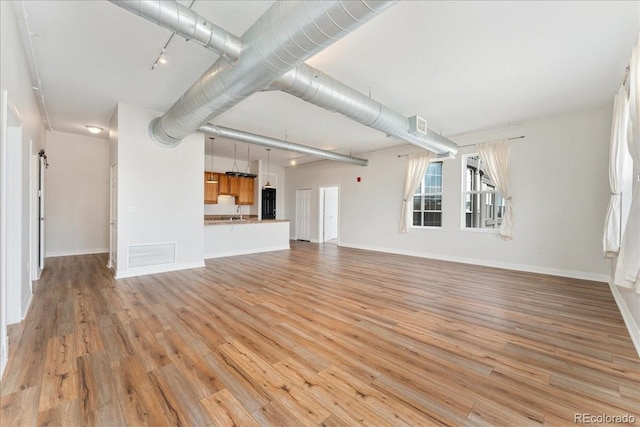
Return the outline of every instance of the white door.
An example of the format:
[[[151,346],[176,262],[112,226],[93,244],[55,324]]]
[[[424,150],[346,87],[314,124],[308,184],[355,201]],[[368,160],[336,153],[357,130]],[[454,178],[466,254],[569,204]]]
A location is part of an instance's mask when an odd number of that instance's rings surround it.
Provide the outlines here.
[[[329,187],[325,189],[324,204],[324,242],[338,238],[338,187]]]
[[[296,240],[310,241],[310,215],[311,189],[302,189],[296,191]]]
[[[114,273],[117,269],[117,164],[115,164],[111,167],[110,176],[110,228],[109,232],[110,238],[110,249],[109,254],[108,267],[114,270]]]

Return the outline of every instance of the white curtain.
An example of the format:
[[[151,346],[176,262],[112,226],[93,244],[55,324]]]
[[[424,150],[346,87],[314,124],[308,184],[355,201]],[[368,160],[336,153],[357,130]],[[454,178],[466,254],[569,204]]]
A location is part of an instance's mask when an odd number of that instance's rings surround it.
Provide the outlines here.
[[[622,241],[614,283],[629,287],[635,287],[636,292],[640,293],[640,185],[638,181],[640,174],[640,35],[638,42],[632,52],[629,77],[630,81],[629,103],[628,149],[633,161],[634,179],[632,201]]]
[[[411,206],[413,202],[413,196],[420,183],[423,180],[431,159],[434,155],[430,152],[425,152],[425,153],[409,155],[409,159],[402,204],[400,224],[400,233],[408,233],[409,216],[412,211]]]
[[[510,188],[508,179],[509,163],[509,148],[507,139],[498,141],[481,143],[477,145],[478,152],[487,169],[485,171],[489,176],[496,186],[496,190],[500,193],[505,200],[505,208],[504,215],[500,229],[500,235],[503,239],[508,240],[512,239],[512,229],[514,217],[513,206],[513,199]]]
[[[611,195],[606,215],[603,237],[603,247],[604,255],[610,257],[617,255],[619,251],[621,242],[621,197],[624,163],[627,147],[627,127],[629,115],[629,109],[628,100],[625,88],[622,84],[614,101],[614,105],[610,143],[609,162],[609,180]]]

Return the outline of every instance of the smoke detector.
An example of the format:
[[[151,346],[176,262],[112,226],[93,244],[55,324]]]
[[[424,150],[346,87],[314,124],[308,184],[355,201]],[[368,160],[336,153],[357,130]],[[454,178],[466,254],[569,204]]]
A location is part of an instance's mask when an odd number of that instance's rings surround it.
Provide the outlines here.
[[[427,134],[427,124],[426,119],[423,118],[419,116],[416,115],[414,116],[409,117],[410,129],[409,129],[411,133],[414,133]]]

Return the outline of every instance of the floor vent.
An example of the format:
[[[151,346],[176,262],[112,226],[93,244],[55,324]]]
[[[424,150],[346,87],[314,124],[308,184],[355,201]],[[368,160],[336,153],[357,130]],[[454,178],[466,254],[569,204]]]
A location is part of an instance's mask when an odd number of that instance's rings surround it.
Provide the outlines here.
[[[164,244],[134,245],[130,245],[128,248],[128,267],[131,268],[152,266],[168,264],[172,264],[176,262],[176,243],[166,243]]]

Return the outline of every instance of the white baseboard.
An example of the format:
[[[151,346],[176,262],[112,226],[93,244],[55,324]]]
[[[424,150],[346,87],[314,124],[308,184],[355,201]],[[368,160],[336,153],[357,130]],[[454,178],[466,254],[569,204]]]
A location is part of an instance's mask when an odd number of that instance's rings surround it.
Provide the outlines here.
[[[624,321],[633,343],[638,354],[640,357],[640,327],[632,315],[630,310],[620,292],[618,286],[609,281],[610,288]]]
[[[176,271],[188,269],[205,267],[204,260],[202,261],[187,263],[173,264],[132,268],[125,270],[116,270],[115,279],[119,279],[138,276]]]
[[[66,251],[48,252],[46,255],[47,258],[52,258],[56,257],[69,256],[81,255],[96,254],[108,253],[110,248],[97,248],[95,249],[71,250]]]
[[[414,251],[410,251],[377,247],[365,245],[360,245],[345,243],[339,243],[339,246],[387,253],[454,262],[511,270],[535,273],[600,282],[608,283],[609,279],[609,275],[605,274],[600,274],[571,270],[560,269],[547,267],[519,264],[470,258],[443,255]]]
[[[233,256],[267,252],[285,250],[290,250],[290,245],[284,245],[282,246],[278,246],[268,247],[256,249],[251,249],[231,251],[220,252],[205,254],[205,259],[209,259],[227,257]]]

